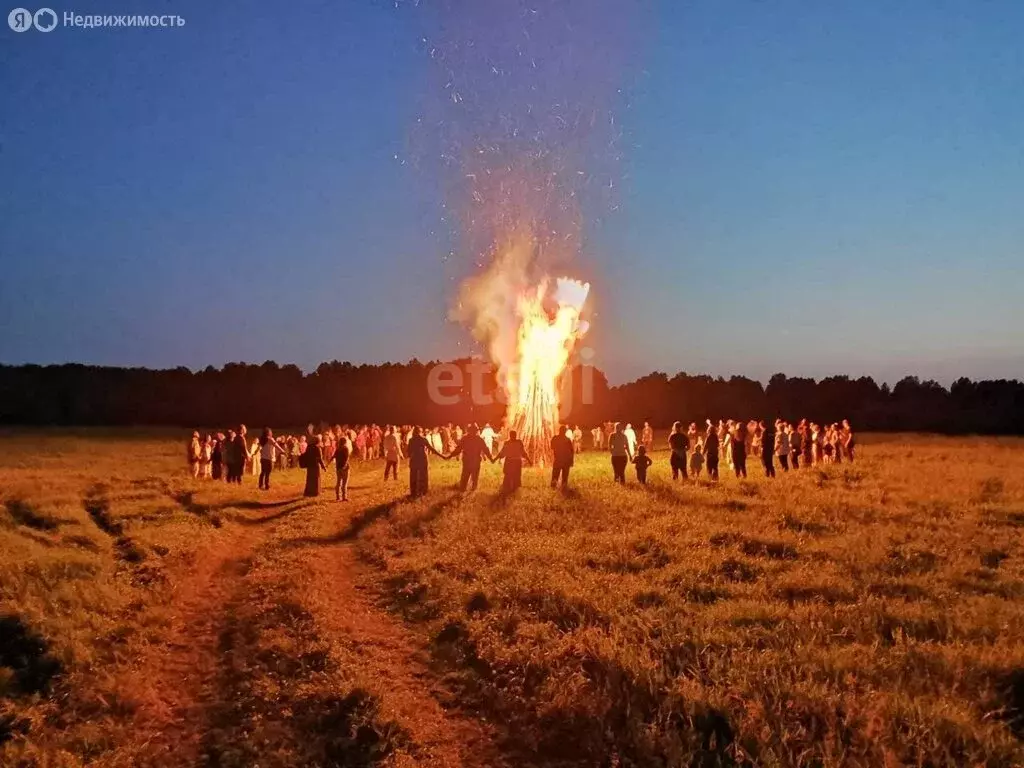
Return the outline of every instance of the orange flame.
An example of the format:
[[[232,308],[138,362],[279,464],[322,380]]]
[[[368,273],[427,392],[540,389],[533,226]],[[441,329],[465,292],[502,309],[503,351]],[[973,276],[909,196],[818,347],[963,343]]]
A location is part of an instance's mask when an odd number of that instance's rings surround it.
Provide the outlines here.
[[[498,368],[498,379],[507,397],[506,426],[515,430],[533,459],[545,464],[550,452],[550,440],[559,426],[560,385],[575,345],[587,330],[587,324],[581,320],[581,312],[589,292],[589,284],[564,276],[553,281],[546,275],[531,279],[530,271],[535,255],[529,238],[517,238],[497,256],[488,269],[463,283],[454,317],[469,324],[475,338],[487,343],[490,356]]]
[[[551,437],[556,433],[560,420],[560,382],[575,344],[586,328],[580,321],[580,312],[589,290],[589,284],[567,278],[558,278],[554,294],[555,306],[553,318],[545,309],[545,295],[549,285],[546,279],[537,286],[535,291],[519,297],[518,312],[520,323],[518,332],[517,363],[505,386],[509,395],[506,422],[510,429],[515,429],[536,461],[547,457]]]

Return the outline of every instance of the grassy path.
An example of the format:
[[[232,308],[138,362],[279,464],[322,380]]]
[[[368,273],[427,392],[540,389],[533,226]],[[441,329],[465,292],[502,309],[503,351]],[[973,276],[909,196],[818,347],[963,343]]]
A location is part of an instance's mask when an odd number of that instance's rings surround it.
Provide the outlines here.
[[[383,573],[367,566],[356,554],[362,535],[401,498],[404,485],[380,483],[376,468],[358,466],[353,477],[353,503],[337,504],[329,487],[318,500],[301,498],[301,472],[277,473],[272,492],[260,492],[250,476],[241,487],[183,478],[176,449],[163,443],[92,440],[48,442],[44,448],[14,439],[0,467],[0,620],[7,636],[0,638],[0,765],[191,766],[504,766],[489,723],[462,708],[432,664],[429,636],[421,636],[385,608]],[[125,465],[126,451],[145,460]]]
[[[180,574],[181,581],[174,586],[173,610],[164,642],[151,646],[125,682],[125,690],[139,700],[136,725],[149,733],[142,739],[144,746],[137,758],[141,763],[195,765],[199,763],[207,709],[216,698],[216,691],[210,689],[220,661],[217,652],[223,614],[249,568],[253,549],[260,538],[254,529],[241,526],[231,529],[229,537],[197,549],[193,566]]]
[[[289,764],[298,760],[321,765],[468,766],[503,766],[488,724],[460,711],[454,697],[431,667],[428,647],[382,606],[375,574],[358,560],[355,548],[361,529],[388,510],[398,487],[376,486],[364,478],[361,501],[342,505],[332,500],[329,490],[318,500],[290,499],[292,488],[219,509],[223,534],[202,546],[168,579],[174,592],[161,641],[150,645],[120,686],[135,699],[138,748],[131,757],[139,765],[222,765]],[[189,498],[193,511],[204,512],[202,504]]]
[[[366,689],[381,701],[381,714],[400,725],[408,734],[416,752],[397,763],[424,766],[501,766],[505,762],[496,754],[490,727],[459,711],[452,695],[431,670],[428,653],[417,637],[379,607],[372,576],[357,559],[351,541],[330,541],[324,543],[301,549],[300,564],[309,571],[299,583],[304,593],[303,603],[309,607],[318,624],[345,649],[345,655],[358,665],[358,673]]]

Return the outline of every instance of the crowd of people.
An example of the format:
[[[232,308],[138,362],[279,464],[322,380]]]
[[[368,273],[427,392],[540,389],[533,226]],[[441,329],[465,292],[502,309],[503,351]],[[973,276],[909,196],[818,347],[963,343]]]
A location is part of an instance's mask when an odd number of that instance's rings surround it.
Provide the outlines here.
[[[772,421],[719,421],[716,425],[709,420],[702,431],[693,422],[685,430],[679,421],[674,424],[669,438],[670,458],[673,479],[692,477],[698,478],[705,466],[711,480],[719,479],[719,466],[722,459],[737,478],[747,478],[747,457],[759,458],[767,477],[776,477],[776,460],[783,471],[820,464],[853,462],[855,454],[854,433],[848,420],[823,427],[803,419],[797,425],[779,419]]]
[[[332,463],[336,469],[336,500],[348,501],[348,482],[352,461],[384,461],[384,481],[397,480],[400,462],[408,463],[410,495],[417,498],[429,489],[429,457],[444,459],[462,458],[461,490],[475,490],[483,461],[503,462],[503,492],[513,492],[522,484],[522,467],[533,463],[517,433],[504,427],[447,425],[433,428],[386,425],[335,426],[317,431],[311,423],[304,434],[275,436],[268,427],[250,442],[246,426],[204,436],[194,431],[186,451],[191,477],[239,483],[246,472],[258,477],[259,489],[269,489],[273,470],[299,467],[306,471],[305,496],[319,496],[322,475]],[[793,425],[780,419],[773,421],[706,421],[704,428],[675,422],[668,439],[669,459],[673,480],[699,479],[705,468],[710,479],[718,481],[721,461],[739,478],[747,478],[747,457],[759,460],[768,478],[776,476],[776,461],[783,472],[809,466],[854,461],[855,436],[848,421],[824,426],[805,420]],[[631,423],[606,422],[590,430],[591,449],[610,453],[614,481],[625,484],[627,466],[634,465],[638,482],[645,483],[649,467],[653,464],[654,430],[646,421],[638,435]],[[584,431],[578,426],[562,425],[550,442],[551,486],[566,488],[575,456],[584,450]]]

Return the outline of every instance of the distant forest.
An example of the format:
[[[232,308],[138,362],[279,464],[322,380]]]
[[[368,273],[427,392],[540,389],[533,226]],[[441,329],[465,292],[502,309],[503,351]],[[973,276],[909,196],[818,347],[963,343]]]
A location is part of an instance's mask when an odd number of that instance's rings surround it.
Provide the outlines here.
[[[52,426],[170,426],[207,428],[242,423],[252,426],[298,427],[307,423],[387,423],[433,425],[450,422],[500,421],[504,410],[500,402],[487,406],[469,403],[469,385],[457,404],[440,405],[428,393],[428,375],[434,364],[415,361],[402,364],[362,365],[336,362],[324,363],[307,375],[294,365],[232,363],[195,372],[185,368],[162,370],[89,366],[75,364],[48,366],[0,366],[0,424]],[[833,376],[820,380],[774,375],[766,385],[739,375],[726,379],[702,375],[652,373],[636,381],[612,388],[599,370],[576,368],[572,379],[572,410],[567,422],[588,426],[612,419],[667,426],[675,420],[703,422],[705,418],[814,420],[822,424],[848,418],[858,431],[927,431],[945,433],[1024,434],[1024,383],[1015,380],[977,381],[961,378],[948,389],[935,382],[906,377],[891,388],[868,377]],[[483,389],[492,393],[496,382],[490,376]],[[590,389],[589,403],[583,403],[583,387]],[[454,361],[463,370],[470,361]]]

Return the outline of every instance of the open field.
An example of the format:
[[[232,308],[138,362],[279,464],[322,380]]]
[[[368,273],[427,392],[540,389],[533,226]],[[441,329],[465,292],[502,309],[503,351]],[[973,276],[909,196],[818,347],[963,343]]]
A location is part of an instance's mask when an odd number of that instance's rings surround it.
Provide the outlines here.
[[[862,440],[858,462],[766,478],[754,464],[748,482],[735,480],[671,486],[665,452],[657,452],[649,486],[615,487],[605,455],[585,454],[573,474],[573,492],[551,492],[541,470],[530,470],[518,497],[498,496],[499,467],[486,467],[480,491],[462,496],[453,490],[457,463],[432,464],[430,495],[414,503],[404,499],[405,479],[384,485],[381,464],[356,465],[350,503],[302,499],[300,471],[275,472],[273,491],[261,493],[250,475],[242,487],[185,478],[183,440],[127,432],[112,434],[13,433],[0,436],[0,765],[307,765],[1024,766],[1024,440],[891,436]]]

